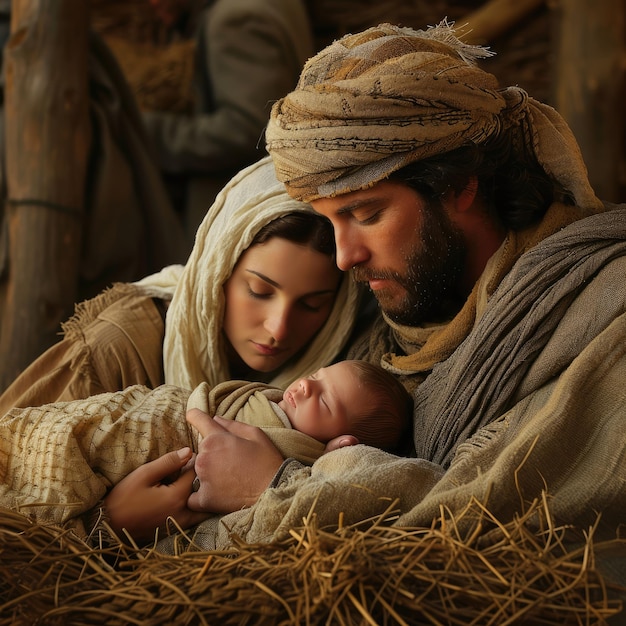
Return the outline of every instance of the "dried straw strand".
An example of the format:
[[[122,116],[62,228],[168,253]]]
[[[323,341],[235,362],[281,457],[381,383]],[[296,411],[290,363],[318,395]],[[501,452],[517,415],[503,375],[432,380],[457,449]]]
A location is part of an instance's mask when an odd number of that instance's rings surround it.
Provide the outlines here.
[[[232,550],[207,552],[192,548],[176,556],[160,554],[152,547],[142,549],[119,542],[94,548],[62,528],[32,524],[25,515],[0,509],[0,626],[11,624],[217,624],[337,624],[346,626],[383,624],[502,625],[524,622],[536,624],[604,624],[623,607],[612,595],[615,590],[596,569],[595,556],[600,548],[626,549],[625,540],[594,545],[594,527],[584,530],[555,525],[549,514],[549,499],[545,497],[530,504],[523,513],[507,523],[499,522],[484,505],[474,500],[457,516],[444,509],[429,528],[402,528],[390,525],[397,517],[393,502],[385,515],[356,525],[320,528],[313,510],[284,541],[268,544],[248,544],[234,536]]]

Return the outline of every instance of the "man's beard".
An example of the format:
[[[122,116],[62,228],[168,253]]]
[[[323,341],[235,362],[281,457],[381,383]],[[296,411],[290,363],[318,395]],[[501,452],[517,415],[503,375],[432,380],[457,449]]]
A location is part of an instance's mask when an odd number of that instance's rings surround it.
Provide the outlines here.
[[[413,247],[407,258],[407,272],[404,276],[396,272],[382,270],[374,272],[357,266],[354,270],[356,279],[383,278],[395,281],[404,289],[404,297],[399,301],[384,289],[376,291],[375,295],[382,309],[391,320],[402,325],[415,326],[425,322],[434,322],[443,321],[458,311],[462,302],[460,283],[466,252],[465,242],[462,234],[450,221],[443,208],[438,205],[425,207],[425,215],[419,240]]]

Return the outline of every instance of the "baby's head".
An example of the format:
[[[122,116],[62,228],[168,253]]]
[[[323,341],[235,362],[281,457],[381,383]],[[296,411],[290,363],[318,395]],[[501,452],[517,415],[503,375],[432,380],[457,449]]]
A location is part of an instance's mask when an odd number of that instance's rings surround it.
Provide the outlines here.
[[[394,451],[401,443],[402,436],[407,432],[412,417],[413,407],[412,397],[394,375],[377,365],[361,360],[346,361],[355,370],[360,381],[360,398],[358,404],[353,408],[349,434],[355,435],[360,443]]]
[[[286,413],[293,427],[325,443],[339,436],[348,434],[353,435],[362,443],[388,450],[396,449],[409,423],[412,412],[412,398],[392,374],[375,365],[359,360],[347,360],[322,368],[310,376],[295,382],[286,390],[279,405]]]

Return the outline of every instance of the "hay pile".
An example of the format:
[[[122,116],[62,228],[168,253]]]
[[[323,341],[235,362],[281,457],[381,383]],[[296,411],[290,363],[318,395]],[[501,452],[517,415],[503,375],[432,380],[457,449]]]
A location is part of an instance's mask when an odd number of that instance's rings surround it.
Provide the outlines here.
[[[150,548],[139,549],[121,544],[93,549],[64,529],[32,525],[24,515],[6,510],[0,512],[0,625],[11,624],[272,624],[498,624],[605,624],[609,617],[620,612],[622,605],[611,597],[611,589],[595,569],[594,559],[599,549],[625,549],[622,541],[593,546],[593,528],[583,533],[551,524],[545,501],[532,504],[525,515],[501,525],[476,501],[455,519],[444,511],[430,528],[393,528],[393,511],[377,519],[331,531],[318,528],[313,514],[282,543],[250,545],[235,541],[235,547],[226,553],[187,550],[176,556],[163,555]],[[569,542],[583,540],[578,549],[568,549]]]

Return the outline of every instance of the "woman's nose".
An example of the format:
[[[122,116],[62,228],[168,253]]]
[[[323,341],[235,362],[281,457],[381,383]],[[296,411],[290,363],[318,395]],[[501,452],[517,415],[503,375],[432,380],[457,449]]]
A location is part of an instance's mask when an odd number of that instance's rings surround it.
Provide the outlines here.
[[[287,308],[280,307],[272,311],[270,315],[266,318],[264,326],[267,331],[276,342],[284,341],[288,337],[289,331],[289,314]]]

